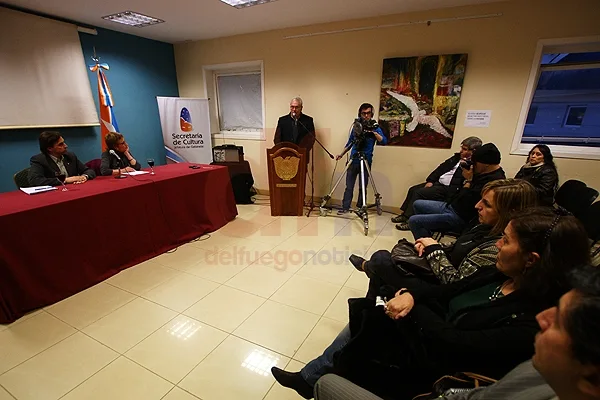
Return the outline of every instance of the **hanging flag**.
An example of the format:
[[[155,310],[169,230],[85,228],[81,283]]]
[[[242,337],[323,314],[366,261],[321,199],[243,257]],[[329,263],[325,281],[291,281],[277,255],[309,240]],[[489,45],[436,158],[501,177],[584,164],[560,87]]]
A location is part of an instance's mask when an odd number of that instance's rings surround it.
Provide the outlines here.
[[[103,70],[109,70],[108,64],[104,63],[99,63],[99,57],[95,56],[91,58],[97,63],[89,66],[90,71],[97,73],[98,81],[98,86],[101,129],[101,138],[102,150],[103,152],[107,150],[104,138],[110,132],[118,132],[119,130],[116,118],[113,109],[114,103],[112,94],[110,88]]]

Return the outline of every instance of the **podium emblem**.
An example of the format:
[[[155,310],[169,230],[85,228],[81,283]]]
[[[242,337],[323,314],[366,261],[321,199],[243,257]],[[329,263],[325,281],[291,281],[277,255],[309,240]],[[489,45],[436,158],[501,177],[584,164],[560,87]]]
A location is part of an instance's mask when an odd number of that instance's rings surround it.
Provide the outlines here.
[[[273,159],[276,174],[281,180],[289,181],[297,175],[298,171],[299,164],[300,158],[291,156],[284,158],[280,156]]]

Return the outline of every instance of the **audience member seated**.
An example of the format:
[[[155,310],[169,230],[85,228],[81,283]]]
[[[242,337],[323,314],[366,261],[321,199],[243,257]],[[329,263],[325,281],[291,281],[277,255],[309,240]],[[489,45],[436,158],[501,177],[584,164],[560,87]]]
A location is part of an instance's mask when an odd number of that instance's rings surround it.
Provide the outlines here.
[[[523,180],[507,179],[490,182],[483,187],[482,194],[482,199],[477,203],[478,219],[479,224],[463,233],[452,246],[443,247],[431,238],[422,238],[417,241],[415,248],[419,256],[424,256],[431,269],[437,283],[448,284],[462,279],[471,275],[478,270],[484,268],[493,268],[496,264],[498,250],[496,243],[501,236],[513,214],[536,205],[536,193],[531,184]],[[402,268],[402,264],[397,265],[392,253],[386,250],[379,250],[373,254],[369,262],[354,254],[350,256],[351,263],[359,270],[365,272],[370,279],[369,290],[366,297],[374,299],[379,293],[380,288],[385,285],[391,285],[397,287],[403,287],[407,275]]]
[[[29,181],[32,186],[59,186],[63,183],[57,178],[62,175],[66,177],[64,183],[67,184],[79,184],[84,183],[88,180],[95,178],[95,174],[93,170],[85,166],[77,157],[74,153],[67,151],[68,147],[60,133],[53,131],[43,131],[39,137],[39,144],[41,153],[31,157],[30,162]]]
[[[600,302],[600,269],[588,266],[575,269],[571,276],[571,290],[562,296],[557,306],[549,308],[537,315],[537,320],[541,329],[541,333],[536,334],[533,359],[518,366],[493,385],[455,394],[448,394],[439,398],[445,400],[571,400],[600,399]],[[381,398],[336,375],[330,374],[320,379],[315,386],[315,400],[382,400]]]
[[[458,152],[438,166],[426,179],[426,183],[422,183],[409,188],[406,198],[400,208],[400,213],[390,220],[395,223],[406,223],[409,217],[413,215],[413,202],[418,199],[444,201],[452,194],[458,191],[463,185],[464,179],[461,169],[459,165],[461,160],[470,160],[473,151],[482,145],[481,139],[474,137],[467,137],[461,144],[460,152]]]
[[[141,169],[141,165],[130,153],[128,144],[126,142],[123,135],[119,133],[115,133],[111,132],[106,135],[105,140],[108,150],[102,153],[101,160],[101,174],[104,176],[117,176],[124,173],[138,171]],[[117,156],[110,153],[110,150],[114,151]]]
[[[533,352],[532,343],[537,332],[536,315],[541,311],[556,304],[559,298],[568,291],[567,274],[576,266],[586,264],[590,258],[586,231],[576,217],[559,215],[550,209],[527,209],[510,221],[497,245],[499,249],[496,269],[482,269],[462,280],[451,284],[437,286],[398,288],[394,298],[381,307],[370,299],[350,299],[350,322],[321,356],[307,364],[301,371],[292,373],[273,367],[272,372],[276,380],[285,387],[292,388],[305,398],[312,398],[313,386],[319,378],[329,372],[334,372],[383,397],[391,395],[404,399],[428,391],[437,377],[457,371],[474,371],[495,378],[500,378],[520,363],[530,358]]]
[[[462,170],[465,180],[461,189],[449,198],[447,202],[427,200],[416,200],[413,206],[415,214],[409,218],[408,227],[397,225],[398,229],[404,230],[409,227],[416,239],[432,236],[433,232],[461,232],[469,221],[476,217],[475,206],[481,198],[481,191],[486,183],[496,180],[506,178],[504,170],[500,166],[501,155],[496,146],[491,142],[480,147],[472,153],[472,166],[466,165]]]
[[[554,197],[558,188],[558,183],[559,179],[556,166],[553,160],[553,156],[549,147],[545,145],[537,145],[530,150],[526,164],[521,167],[515,178],[529,181],[535,188],[539,198],[540,205],[551,206],[554,202]]]

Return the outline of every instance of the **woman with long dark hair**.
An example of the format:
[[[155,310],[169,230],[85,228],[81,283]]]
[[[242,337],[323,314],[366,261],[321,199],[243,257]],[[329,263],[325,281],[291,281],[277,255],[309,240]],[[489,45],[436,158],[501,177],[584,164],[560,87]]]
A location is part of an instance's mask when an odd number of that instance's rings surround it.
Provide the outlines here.
[[[408,398],[428,389],[437,377],[457,371],[474,371],[488,376],[500,378],[518,364],[530,358],[533,353],[532,343],[539,328],[535,318],[539,312],[555,304],[559,297],[568,291],[567,274],[575,266],[586,264],[589,260],[589,248],[586,231],[576,218],[546,208],[525,210],[510,221],[497,245],[499,249],[496,268],[481,269],[472,275],[453,284],[396,289],[395,297],[380,308],[370,299],[350,299],[350,322],[321,356],[310,362],[300,372],[292,373],[273,367],[272,372],[276,380],[284,386],[294,389],[305,398],[312,398],[312,387],[321,376],[332,371],[385,398],[389,397]]]
[[[532,148],[528,155],[527,161],[515,176],[516,179],[522,179],[531,183],[537,191],[540,205],[551,206],[554,201],[554,196],[558,188],[558,183],[559,179],[557,169],[553,160],[553,156],[549,147],[545,145],[541,144]]]

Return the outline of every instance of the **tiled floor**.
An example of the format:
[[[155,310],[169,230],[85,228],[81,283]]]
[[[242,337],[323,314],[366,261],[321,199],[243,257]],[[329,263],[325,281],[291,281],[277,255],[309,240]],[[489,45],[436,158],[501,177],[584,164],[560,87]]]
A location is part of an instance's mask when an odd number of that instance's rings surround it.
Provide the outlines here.
[[[245,399],[285,400],[300,399],[294,392],[276,385],[269,371],[273,365],[296,371],[320,353],[347,323],[347,298],[364,296],[368,280],[348,263],[350,253],[369,255],[380,248],[391,249],[398,239],[411,234],[395,230],[388,213],[380,217],[372,212],[369,236],[364,236],[361,222],[354,216],[271,217],[267,206],[238,206],[240,216],[207,239],[193,242],[129,269],[68,299],[25,316],[12,325],[0,326],[0,400],[13,399],[23,400],[36,399],[212,400]]]

